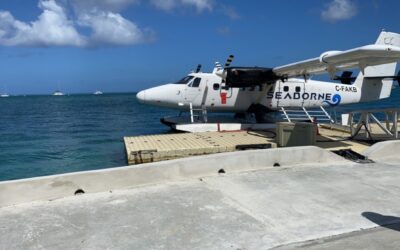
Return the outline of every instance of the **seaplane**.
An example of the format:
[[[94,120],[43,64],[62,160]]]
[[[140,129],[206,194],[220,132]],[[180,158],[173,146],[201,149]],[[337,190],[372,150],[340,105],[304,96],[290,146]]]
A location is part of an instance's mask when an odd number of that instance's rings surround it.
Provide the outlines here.
[[[235,118],[249,120],[252,116],[255,121],[250,123],[259,123],[272,122],[269,115],[278,112],[285,112],[285,109],[292,108],[309,109],[320,108],[326,113],[325,107],[335,107],[339,105],[374,101],[390,97],[394,79],[399,81],[399,74],[395,75],[397,63],[400,59],[400,34],[382,31],[375,43],[343,51],[327,51],[314,58],[272,68],[260,67],[239,67],[231,66],[234,56],[229,56],[224,66],[216,62],[212,73],[201,72],[201,65],[194,71],[175,83],[170,83],[140,91],[137,95],[137,99],[142,103],[175,109],[181,111],[191,111],[190,120],[180,116],[161,119],[163,123],[172,127],[180,123],[220,123],[224,121],[211,121],[207,119],[193,119],[193,110],[201,110],[203,115],[212,112],[220,113],[224,112],[235,113]],[[313,75],[328,74],[332,81],[328,82],[324,81],[312,80]],[[358,76],[353,76],[353,72],[348,70],[359,70]]]

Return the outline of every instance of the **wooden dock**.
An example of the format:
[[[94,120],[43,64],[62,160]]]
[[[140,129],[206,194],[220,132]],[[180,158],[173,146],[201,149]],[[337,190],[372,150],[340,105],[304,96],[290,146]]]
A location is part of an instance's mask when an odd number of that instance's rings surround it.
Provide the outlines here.
[[[275,140],[275,129],[271,129],[267,131],[247,131],[225,132],[176,133],[172,134],[155,135],[128,137],[124,137],[126,151],[128,163],[130,165],[167,160],[192,156],[209,154],[235,151],[239,150],[269,148],[275,148],[277,144]],[[355,138],[351,138],[350,130],[342,126],[321,126],[317,138],[316,146],[333,151],[349,149],[360,154],[376,141],[389,140],[393,138],[382,133],[376,124],[370,124],[372,141],[365,140],[365,130],[363,130]]]
[[[262,148],[276,147],[273,136],[275,134],[270,132],[253,131],[249,132],[245,131],[240,131],[236,132],[215,132],[193,133],[185,133],[141,136],[131,137],[124,137],[127,157],[129,165],[144,163],[180,158],[190,156],[227,152],[239,150]]]

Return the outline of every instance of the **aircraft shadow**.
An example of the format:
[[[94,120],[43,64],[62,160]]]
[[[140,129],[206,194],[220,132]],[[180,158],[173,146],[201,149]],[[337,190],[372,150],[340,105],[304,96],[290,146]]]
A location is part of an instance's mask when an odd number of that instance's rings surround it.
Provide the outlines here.
[[[383,227],[400,232],[400,217],[393,216],[387,215],[383,215],[378,213],[372,212],[363,212],[361,215],[372,222],[382,227]]]

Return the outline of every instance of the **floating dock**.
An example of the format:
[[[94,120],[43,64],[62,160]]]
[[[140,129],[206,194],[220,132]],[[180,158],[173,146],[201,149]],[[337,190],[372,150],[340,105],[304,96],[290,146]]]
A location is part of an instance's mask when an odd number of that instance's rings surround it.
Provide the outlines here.
[[[275,133],[267,131],[238,131],[236,132],[215,132],[193,133],[179,133],[159,135],[154,135],[130,137],[124,137],[127,158],[130,165],[143,163],[154,162],[198,155],[202,155],[216,153],[230,152],[238,150],[257,149],[273,148],[277,146],[273,138]]]
[[[273,148],[277,147],[275,129],[261,131],[245,131],[223,132],[180,133],[176,133],[156,135],[124,137],[125,146],[128,164],[131,165],[168,160],[192,156],[245,150],[252,149],[260,149]],[[321,126],[317,138],[316,146],[332,151],[343,150],[351,150],[357,153],[361,153],[375,141],[365,139],[365,133],[361,132],[357,137],[350,139],[350,129],[342,126]],[[389,139],[378,133],[376,126],[371,125],[376,133],[371,136],[378,139]]]

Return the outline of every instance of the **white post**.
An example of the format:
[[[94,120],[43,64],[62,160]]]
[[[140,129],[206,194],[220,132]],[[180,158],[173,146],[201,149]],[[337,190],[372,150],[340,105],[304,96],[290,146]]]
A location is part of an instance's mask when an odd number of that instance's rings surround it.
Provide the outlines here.
[[[349,113],[349,117],[348,119],[349,123],[348,124],[350,127],[350,131],[351,135],[354,135],[354,129],[353,125],[354,121],[354,115],[353,113]]]
[[[370,121],[369,123],[370,117],[368,112],[366,112],[365,127],[366,139],[369,139],[370,137],[370,133],[372,133],[371,129],[370,128]]]
[[[191,123],[194,123],[194,120],[193,107],[192,103],[189,104],[190,108],[190,111]]]
[[[397,139],[398,139],[398,110],[395,110],[394,113],[394,138]]]
[[[208,123],[207,110],[205,105],[202,105],[202,107],[203,121],[206,123]]]

